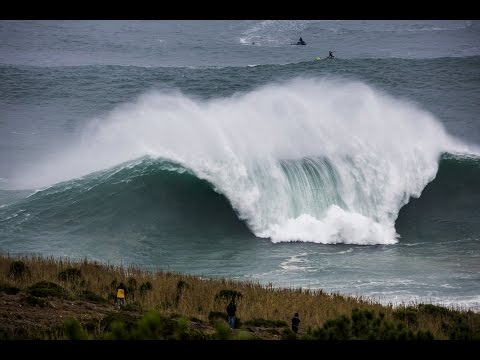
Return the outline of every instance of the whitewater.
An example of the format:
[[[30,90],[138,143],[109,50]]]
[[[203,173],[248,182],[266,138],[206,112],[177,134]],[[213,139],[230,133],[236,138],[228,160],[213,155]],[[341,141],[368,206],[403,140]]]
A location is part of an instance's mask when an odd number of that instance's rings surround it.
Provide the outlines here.
[[[34,179],[35,183],[18,181],[21,188],[40,187],[75,178],[145,156],[172,161],[192,171],[196,176],[209,182],[217,192],[225,196],[256,236],[276,241],[307,241],[326,244],[337,243],[370,245],[397,243],[399,235],[395,231],[394,224],[400,209],[412,197],[419,197],[424,187],[435,178],[440,156],[443,152],[468,154],[475,150],[449,136],[433,116],[413,103],[395,99],[363,83],[329,79],[296,79],[284,83],[267,85],[253,91],[226,98],[203,101],[175,92],[143,94],[136,102],[124,104],[102,118],[92,120],[78,143],[62,150],[61,155],[47,163],[39,163],[30,174],[22,174],[21,179]]]

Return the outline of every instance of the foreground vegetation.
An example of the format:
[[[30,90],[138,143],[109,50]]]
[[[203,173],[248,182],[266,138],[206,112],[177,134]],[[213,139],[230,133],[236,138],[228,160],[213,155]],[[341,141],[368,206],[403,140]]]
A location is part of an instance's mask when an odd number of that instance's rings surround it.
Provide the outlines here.
[[[414,306],[385,306],[368,299],[350,297],[305,289],[279,289],[250,282],[237,282],[224,279],[208,279],[168,272],[149,272],[133,267],[120,267],[94,262],[65,260],[37,257],[15,257],[0,254],[0,339],[248,339],[351,340],[355,339],[382,340],[430,340],[435,339],[480,340],[480,314],[427,304],[418,304]],[[232,297],[237,298],[237,319],[234,332],[227,327],[225,306]],[[127,286],[127,305],[120,309],[115,306],[115,288],[121,281]],[[300,313],[301,323],[298,335],[290,329],[290,321],[295,311]]]

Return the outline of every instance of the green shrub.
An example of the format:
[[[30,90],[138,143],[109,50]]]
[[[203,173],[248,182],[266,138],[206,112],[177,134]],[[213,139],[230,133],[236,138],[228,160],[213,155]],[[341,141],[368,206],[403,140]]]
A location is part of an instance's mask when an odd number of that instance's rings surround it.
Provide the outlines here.
[[[353,309],[351,319],[344,315],[328,320],[324,323],[323,327],[312,330],[308,335],[310,338],[322,340],[351,340],[355,339],[374,340],[433,340],[432,332],[419,330],[416,334],[410,329],[408,329],[404,321],[403,321],[404,312],[400,312],[398,317],[403,318],[401,322],[390,322],[386,320],[382,313],[375,317],[374,311]]]
[[[0,284],[0,292],[3,292],[7,294],[8,295],[15,295],[19,293],[20,291],[20,289],[16,287],[5,284]]]
[[[128,313],[122,312],[111,312],[102,319],[100,323],[100,327],[102,331],[111,331],[113,322],[122,322],[125,327],[126,331],[130,332],[136,325],[137,317],[134,316]]]
[[[70,298],[66,290],[57,284],[50,282],[45,281],[41,281],[34,284],[27,288],[27,293],[33,296],[40,297],[49,297],[66,298]]]
[[[86,331],[90,333],[92,333],[99,330],[99,320],[95,319],[87,319],[83,324],[83,326]]]
[[[40,298],[30,295],[29,295],[25,298],[25,302],[29,305],[32,306],[36,306],[45,307],[46,303],[46,301]]]
[[[80,299],[95,303],[104,304],[102,303],[107,303],[107,300],[104,298],[88,290],[83,290],[79,296]]]
[[[368,337],[370,331],[370,327],[373,319],[374,319],[374,315],[372,311],[367,311],[369,310],[362,311],[358,309],[353,309],[351,319],[352,317],[352,335],[357,338]]]
[[[418,312],[424,314],[436,317],[439,316],[450,316],[455,313],[455,312],[446,308],[438,306],[431,304],[419,304],[417,308],[418,308]]]
[[[232,331],[226,322],[221,320],[217,320],[215,323],[214,327],[215,327],[214,339],[221,340],[230,340]]]
[[[464,318],[459,318],[451,325],[448,336],[450,340],[480,340],[480,324],[477,323],[476,326],[468,321]]]
[[[242,330],[240,330],[236,336],[235,339],[238,340],[254,340],[256,339],[255,335],[248,331]]]
[[[175,326],[174,327],[174,331],[173,338],[179,340],[187,340],[190,338],[189,334],[189,330],[188,321],[185,317],[180,317],[176,322]]]
[[[434,337],[432,333],[428,330],[424,331],[422,330],[418,330],[415,340],[422,341],[430,341],[434,340]]]
[[[175,327],[176,321],[162,316],[161,317],[160,313],[154,310],[149,310],[137,323],[137,328],[135,332],[135,339],[142,340],[164,340],[173,338]]]
[[[64,321],[64,326],[67,337],[71,340],[86,340],[88,339],[88,335],[87,333],[82,327],[78,320],[74,318],[69,318]]]
[[[347,340],[351,338],[352,328],[352,322],[346,315],[340,315],[337,319],[333,320],[328,320],[324,327],[327,329],[328,339],[343,340]]]
[[[114,320],[110,325],[110,332],[108,332],[104,335],[104,339],[109,340],[129,340],[131,337],[131,335],[123,322],[118,320]]]
[[[417,323],[417,312],[413,307],[408,307],[404,309],[400,309],[393,312],[393,317],[394,319],[406,322],[409,325],[416,325]]]

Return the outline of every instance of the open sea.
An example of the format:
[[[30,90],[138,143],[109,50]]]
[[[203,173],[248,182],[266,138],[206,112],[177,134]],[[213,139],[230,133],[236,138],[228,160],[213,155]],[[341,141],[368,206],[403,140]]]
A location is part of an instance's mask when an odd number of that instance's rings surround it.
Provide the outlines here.
[[[91,260],[112,264],[258,282],[276,287],[322,289],[327,292],[366,297],[385,304],[415,304],[423,302],[480,312],[480,21],[359,21],[238,21],[113,21],[1,21],[0,26],[0,253]],[[301,36],[307,45],[294,45]],[[325,58],[331,50],[336,58]]]

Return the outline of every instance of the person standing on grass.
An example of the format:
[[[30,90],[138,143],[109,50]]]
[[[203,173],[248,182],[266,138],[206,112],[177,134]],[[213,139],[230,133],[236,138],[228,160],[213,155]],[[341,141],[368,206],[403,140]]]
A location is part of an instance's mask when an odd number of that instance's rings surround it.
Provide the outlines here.
[[[119,308],[123,306],[125,306],[125,294],[126,290],[124,285],[123,282],[120,282],[116,289],[117,293],[117,305]]]
[[[296,333],[298,333],[300,321],[299,314],[297,313],[295,313],[293,318],[292,319],[292,330]]]
[[[232,299],[229,304],[228,304],[226,309],[227,311],[227,320],[230,327],[232,329],[234,328],[236,315],[236,309],[237,311],[236,305],[233,298]]]

